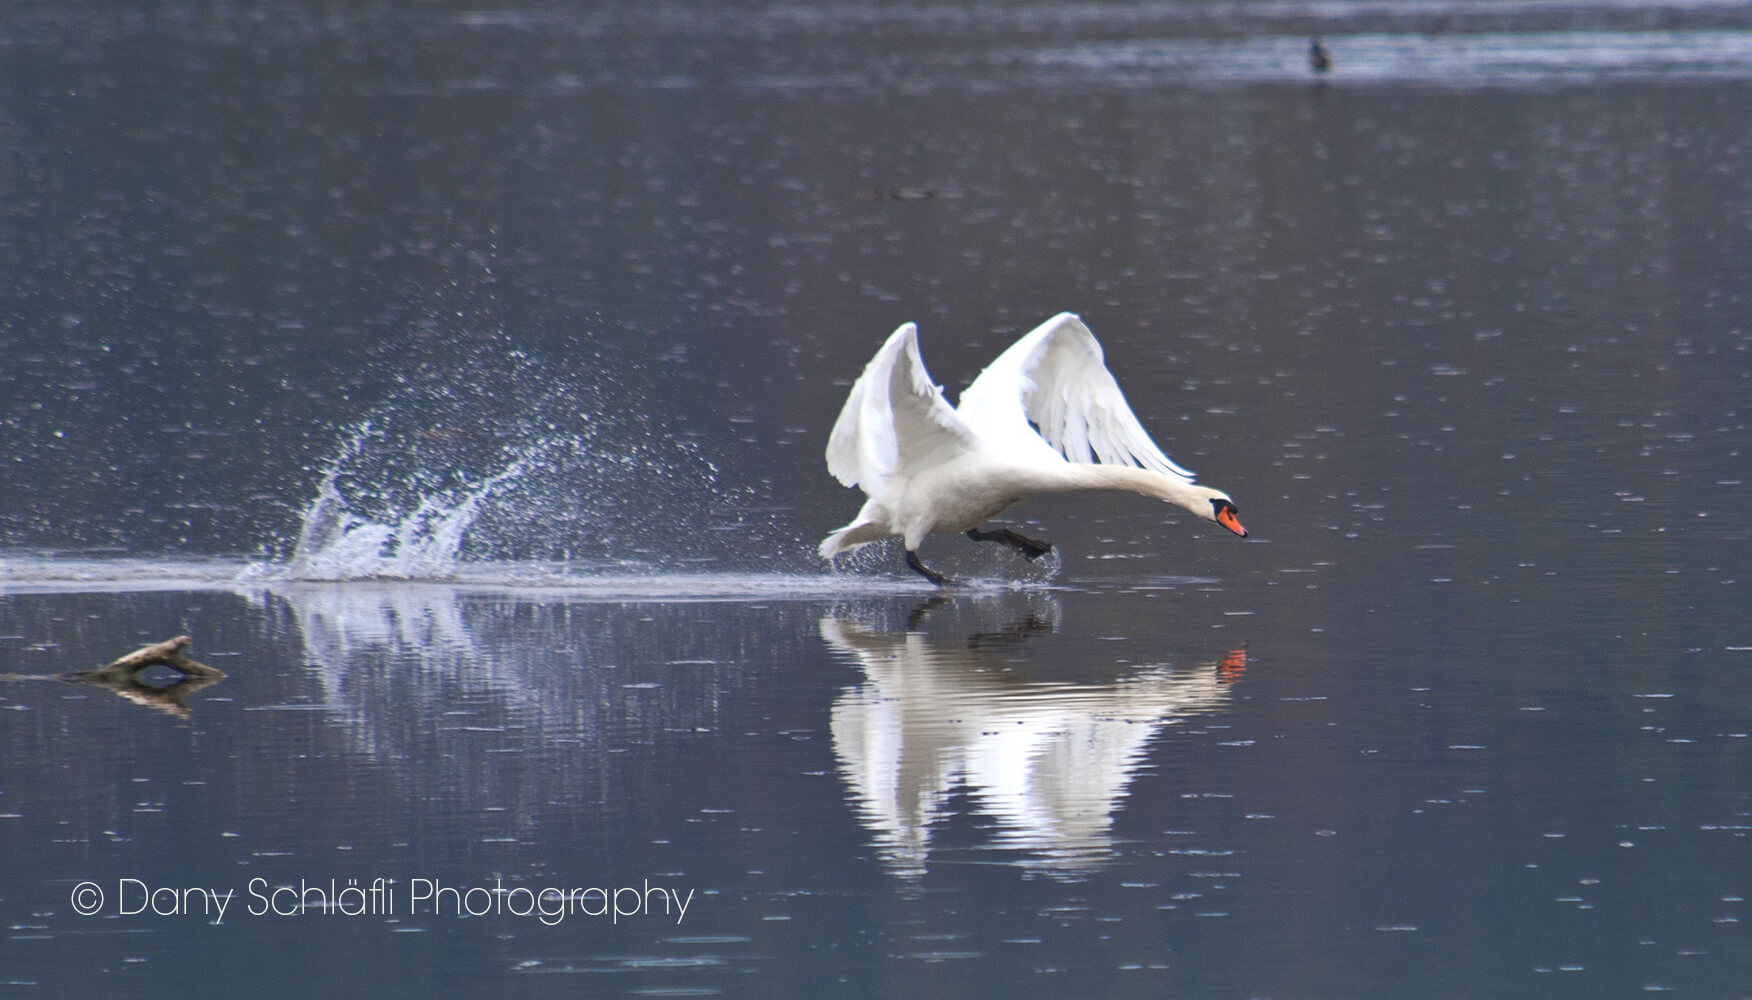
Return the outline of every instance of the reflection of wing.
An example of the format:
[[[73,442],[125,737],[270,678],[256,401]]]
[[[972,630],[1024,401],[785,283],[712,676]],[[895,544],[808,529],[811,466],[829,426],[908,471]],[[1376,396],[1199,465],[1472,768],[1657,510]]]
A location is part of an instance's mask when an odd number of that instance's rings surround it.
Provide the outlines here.
[[[1087,870],[1111,851],[1110,826],[1153,736],[1180,716],[1217,710],[1228,701],[1229,689],[1208,670],[1190,674],[1154,667],[1107,685],[1027,684],[1007,680],[997,655],[958,644],[933,643],[919,633],[881,633],[829,616],[820,625],[823,639],[859,664],[867,680],[835,701],[830,728],[842,771],[863,817],[895,868],[912,875],[926,869],[932,826],[944,817],[954,792],[963,787],[982,811],[998,821],[997,843],[1026,854],[1017,863],[1061,871]]]
[[[917,702],[917,696],[900,695],[899,703],[886,701],[895,694],[869,685],[843,693],[831,709],[830,730],[842,771],[860,805],[865,824],[875,832],[891,862],[905,873],[923,873],[931,827],[943,816],[948,797],[955,784],[955,760],[951,748],[932,744],[928,739],[904,740],[905,726],[896,724],[894,714]],[[891,636],[849,630],[835,619],[824,619],[821,625],[823,637],[841,650],[854,651],[864,663],[913,662],[928,654],[928,648],[907,650],[908,645],[923,645],[922,636]],[[891,680],[890,687],[898,690],[907,683],[907,670]]]
[[[1047,861],[1094,857],[1107,851],[1112,819],[1144,759],[1147,746],[1163,727],[1187,715],[1217,710],[1228,695],[1206,671],[1186,674],[1153,667],[1121,683],[1093,687],[1061,685],[1030,694],[1007,693],[984,701],[992,707],[966,745],[966,780],[979,805],[1003,824],[1000,840],[1008,846],[1039,852]]]

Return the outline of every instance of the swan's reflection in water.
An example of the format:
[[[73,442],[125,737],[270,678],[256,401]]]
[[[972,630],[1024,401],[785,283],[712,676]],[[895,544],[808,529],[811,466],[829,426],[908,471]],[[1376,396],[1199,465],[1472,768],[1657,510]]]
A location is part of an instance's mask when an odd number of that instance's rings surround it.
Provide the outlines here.
[[[1112,830],[1116,812],[1145,759],[1150,742],[1164,727],[1224,708],[1245,667],[1245,651],[1233,650],[1193,668],[1161,664],[1115,668],[1113,678],[1093,683],[1030,679],[1022,645],[1057,628],[1058,605],[1049,599],[1049,611],[1030,610],[1000,628],[963,634],[959,639],[932,637],[919,629],[932,608],[920,608],[902,630],[885,630],[833,613],[820,620],[821,637],[863,671],[865,682],[840,694],[832,709],[831,732],[835,753],[864,825],[872,831],[884,859],[898,875],[917,876],[926,871],[934,833],[950,817],[956,793],[964,792],[974,809],[996,821],[991,845],[1018,866],[1067,877],[1094,869],[1115,853]]]

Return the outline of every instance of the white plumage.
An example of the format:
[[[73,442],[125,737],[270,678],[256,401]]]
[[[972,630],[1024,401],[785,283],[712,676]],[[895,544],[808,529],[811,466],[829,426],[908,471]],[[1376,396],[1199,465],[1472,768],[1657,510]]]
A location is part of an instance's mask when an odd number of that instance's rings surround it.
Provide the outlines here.
[[[1093,489],[1124,489],[1172,502],[1245,538],[1232,501],[1224,492],[1192,484],[1192,473],[1175,463],[1148,437],[1104,363],[1102,348],[1078,316],[1062,312],[1005,350],[962,394],[959,408],[952,407],[929,377],[918,350],[916,325],[904,324],[890,336],[855,383],[830,436],[826,452],[828,469],[844,486],[860,486],[870,499],[852,522],[825,538],[819,550],[824,559],[893,534],[904,538],[908,566],[939,585],[947,581],[918,561],[917,549],[926,533],[966,532],[977,540],[1001,541],[1034,559],[1051,547],[1006,529],[984,533],[979,526],[1012,504],[1035,493]]]

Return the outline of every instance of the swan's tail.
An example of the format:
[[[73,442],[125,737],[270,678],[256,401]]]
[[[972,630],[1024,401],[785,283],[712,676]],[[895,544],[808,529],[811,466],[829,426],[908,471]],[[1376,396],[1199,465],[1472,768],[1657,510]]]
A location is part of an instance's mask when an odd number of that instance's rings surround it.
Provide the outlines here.
[[[817,551],[823,559],[831,560],[837,553],[850,551],[885,537],[889,534],[885,528],[872,522],[860,520],[841,528],[827,536],[820,544]]]

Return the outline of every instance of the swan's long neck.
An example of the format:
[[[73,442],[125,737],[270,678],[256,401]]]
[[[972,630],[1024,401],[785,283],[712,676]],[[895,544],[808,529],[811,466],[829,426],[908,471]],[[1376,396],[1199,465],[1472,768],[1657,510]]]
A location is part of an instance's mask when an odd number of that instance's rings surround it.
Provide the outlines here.
[[[1211,514],[1211,498],[1225,496],[1219,491],[1149,470],[1128,466],[1073,463],[1065,463],[1053,476],[1054,484],[1045,488],[1055,492],[1066,492],[1087,489],[1106,489],[1130,491],[1172,503],[1208,519]]]

